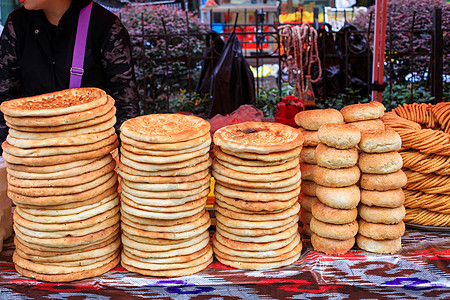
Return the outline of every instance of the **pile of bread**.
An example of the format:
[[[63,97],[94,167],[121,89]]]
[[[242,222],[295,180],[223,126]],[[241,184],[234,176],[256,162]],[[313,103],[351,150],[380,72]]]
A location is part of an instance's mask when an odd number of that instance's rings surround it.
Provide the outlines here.
[[[211,159],[209,155],[211,139],[209,131],[210,127],[208,122],[196,116],[155,114],[126,120],[121,127],[121,153],[119,171],[121,178],[121,222],[123,247],[122,256],[122,266],[130,271],[146,275],[171,277],[189,275],[202,270],[212,262],[213,256],[208,229],[211,223],[209,213],[204,209],[209,192]]]
[[[408,182],[404,189],[406,211],[405,222],[419,225],[441,227],[450,227],[450,187],[448,183],[450,179],[450,103],[442,102],[434,105],[422,103],[404,104],[385,114],[382,118],[387,127],[395,131],[400,135],[402,142],[402,148],[400,154],[403,160],[403,166]]]
[[[104,91],[92,88],[69,90],[33,97],[19,99],[3,102],[0,107],[10,128],[8,138],[2,145],[8,176],[8,195],[16,205],[14,213],[15,249],[13,259],[17,271],[25,276],[47,281],[71,281],[103,274],[117,265],[120,260],[120,229],[119,196],[117,192],[117,175],[114,170],[117,164],[110,153],[118,147],[117,136],[113,127],[116,122],[114,100],[106,95]]]
[[[215,179],[215,200],[216,232],[213,238],[214,252],[217,259],[223,264],[242,269],[264,270],[288,265],[298,260],[303,249],[298,229],[298,214],[300,207],[297,200],[300,190],[300,181],[299,154],[302,148],[303,138],[299,131],[289,126],[276,123],[246,122],[224,127],[215,132],[214,137],[215,148],[212,174]]]
[[[399,251],[401,246],[401,237],[404,233],[404,209],[403,204],[404,198],[402,188],[406,183],[406,177],[401,170],[402,160],[396,150],[400,149],[399,135],[393,131],[385,130],[380,118],[384,113],[385,108],[380,102],[350,105],[339,111],[333,109],[313,110],[301,112],[296,115],[296,122],[304,133],[306,142],[308,136],[317,135],[309,144],[318,143],[312,151],[315,161],[308,160],[301,164],[303,181],[302,186],[302,195],[299,200],[304,211],[302,219],[304,232],[311,235],[311,241],[314,249],[329,254],[343,254],[350,250],[356,242],[361,249],[379,253],[393,253]],[[395,200],[390,194],[396,195]]]

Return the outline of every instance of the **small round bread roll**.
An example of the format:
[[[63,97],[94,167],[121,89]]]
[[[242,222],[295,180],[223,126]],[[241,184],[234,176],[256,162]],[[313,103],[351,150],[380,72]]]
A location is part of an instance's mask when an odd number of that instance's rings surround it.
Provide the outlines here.
[[[320,142],[315,151],[315,158],[317,165],[327,168],[334,169],[345,168],[355,166],[358,160],[358,152],[356,148],[344,149],[337,149],[326,145]]]
[[[344,120],[341,114],[338,110],[329,108],[331,109],[324,109],[308,110],[297,113],[294,119],[296,124],[307,130],[318,130],[323,124],[332,123],[344,123]]]
[[[306,194],[301,194],[299,198],[299,202],[302,209],[306,210],[307,212],[311,212],[312,210],[312,203],[315,201],[313,200],[317,200],[317,197],[313,197],[305,195]]]
[[[318,199],[324,204],[330,207],[340,209],[351,209],[356,208],[360,201],[360,190],[357,185],[353,185],[345,187],[327,187],[318,185],[316,189],[316,194]]]
[[[352,222],[357,218],[358,211],[356,207],[352,209],[338,209],[330,207],[324,204],[318,200],[314,200],[311,207],[312,208],[311,212],[312,212],[313,217],[320,221],[333,224],[344,224]]]
[[[316,189],[318,185],[313,181],[305,180],[304,179],[301,183],[301,192],[306,195],[309,196],[315,197],[316,195]]]
[[[301,161],[310,164],[316,164],[315,153],[315,151],[316,147],[303,147],[300,153],[300,157]]]
[[[395,172],[401,169],[403,165],[403,161],[401,155],[396,151],[390,151],[392,152],[380,153],[360,153],[358,161],[358,165],[362,173],[379,174],[386,174]],[[316,161],[317,159],[317,153],[316,155]]]
[[[386,207],[395,208],[400,206],[404,204],[405,198],[403,189],[400,188],[398,189],[383,191],[373,191],[361,189],[361,203],[366,204],[364,205],[371,206]]]
[[[313,178],[316,183],[320,185],[331,187],[342,187],[349,186],[353,185],[357,183],[359,179],[361,174],[360,169],[356,166],[346,168],[336,169],[332,169],[326,168],[319,166],[315,166],[313,173]]]
[[[395,239],[399,238],[403,236],[405,232],[405,225],[403,221],[395,224],[389,224],[371,223],[361,219],[359,221],[359,226],[358,233],[366,237],[377,240]]]
[[[347,149],[355,147],[360,142],[361,134],[360,130],[357,127],[350,124],[325,124],[321,126],[317,133],[320,142],[332,147],[340,149]]]
[[[358,232],[358,222],[355,220],[349,223],[343,224],[333,224],[327,223],[320,221],[314,217],[310,220],[310,227],[313,232],[318,235],[324,237],[332,239],[342,240],[346,240],[350,238],[355,236]]]
[[[348,105],[342,108],[340,111],[343,116],[345,122],[351,122],[367,120],[377,119],[384,115],[385,107],[381,102],[373,101],[373,102]]]
[[[306,180],[313,181],[313,174],[314,168],[317,166],[314,164],[300,163],[301,178],[302,180]]]
[[[303,208],[301,208],[299,214],[299,218],[302,224],[309,224],[313,216],[312,217],[312,213],[307,211]]]
[[[361,133],[361,139],[359,143],[359,148],[363,151],[369,153],[381,153],[400,150],[402,142],[401,138],[399,134],[393,130],[378,130],[376,131],[369,131]]]
[[[376,131],[385,130],[385,126],[383,122],[379,119],[375,119],[373,120],[369,120],[352,122],[351,125],[355,126],[356,127],[360,130],[361,134],[367,132],[372,131]]]
[[[361,203],[358,207],[359,216],[367,222],[375,223],[390,224],[395,224],[401,222],[405,216],[405,208],[403,205],[399,207],[395,208],[388,208],[373,206],[368,206]]]
[[[384,191],[388,190],[399,189],[403,187],[407,184],[407,175],[401,170],[392,173],[386,174],[362,174],[361,176],[360,185],[362,189],[371,190]]]
[[[316,130],[312,131],[303,129],[304,128],[300,128],[301,131],[303,135],[304,140],[303,145],[304,147],[311,146],[316,147],[319,142],[318,135]]]
[[[319,236],[313,232],[311,235],[311,242],[314,250],[322,252],[326,254],[333,255],[341,255],[346,253],[354,246],[356,238],[352,237],[346,240],[329,239],[329,238]]]
[[[388,240],[390,239],[382,240],[375,240],[364,236],[358,233],[356,240],[358,247],[365,251],[382,254],[393,254],[399,252],[401,249],[401,238],[394,239]]]

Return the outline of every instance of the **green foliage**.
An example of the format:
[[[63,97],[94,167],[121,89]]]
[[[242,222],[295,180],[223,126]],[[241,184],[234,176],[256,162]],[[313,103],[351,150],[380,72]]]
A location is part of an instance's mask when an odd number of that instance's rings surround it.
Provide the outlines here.
[[[295,94],[295,89],[287,83],[283,83],[281,91],[277,88],[261,87],[256,95],[256,100],[255,107],[261,110],[265,117],[275,117],[277,105],[281,100],[282,98],[286,96]]]
[[[169,100],[169,110],[173,112],[190,112],[198,116],[204,118],[208,118],[207,114],[209,106],[209,100],[210,100],[208,95],[202,96],[194,92],[190,93],[186,92],[186,90],[180,90],[178,93],[172,94]]]
[[[200,18],[192,13],[173,7],[140,4],[125,6],[120,17],[130,34],[133,50],[133,56],[136,62],[135,70],[137,83],[141,98],[141,106],[144,114],[159,112],[170,112],[171,106],[169,101],[177,95],[179,91],[195,87],[196,82],[189,82],[188,78],[199,78],[201,60],[206,44],[207,25],[201,22]]]
[[[431,103],[435,98],[431,96],[431,92],[425,88],[425,82],[419,82],[414,85],[408,84],[401,84],[399,85],[395,84],[391,86],[387,86],[383,94],[382,100],[387,111],[391,110],[404,103]],[[347,88],[347,93],[340,94],[335,98],[331,98],[319,101],[316,101],[317,108],[334,108],[339,110],[347,105],[359,103],[365,103],[370,101],[370,97],[363,96],[356,91]]]

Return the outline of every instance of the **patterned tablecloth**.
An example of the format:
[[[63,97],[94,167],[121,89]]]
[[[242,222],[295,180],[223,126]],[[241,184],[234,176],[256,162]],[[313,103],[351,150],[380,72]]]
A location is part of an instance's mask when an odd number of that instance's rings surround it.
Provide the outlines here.
[[[329,256],[313,251],[310,241],[304,238],[302,256],[298,261],[290,266],[268,271],[246,271],[233,269],[215,261],[204,271],[190,276],[174,278],[162,278],[148,277],[126,271],[120,265],[102,276],[74,282],[57,284],[37,281],[21,276],[15,270],[11,259],[14,249],[13,238],[6,240],[0,256],[0,299],[172,299],[351,299],[450,299],[450,232],[424,231],[408,229],[402,240],[403,248],[400,254],[392,255],[381,255],[368,253],[355,248],[344,256]]]

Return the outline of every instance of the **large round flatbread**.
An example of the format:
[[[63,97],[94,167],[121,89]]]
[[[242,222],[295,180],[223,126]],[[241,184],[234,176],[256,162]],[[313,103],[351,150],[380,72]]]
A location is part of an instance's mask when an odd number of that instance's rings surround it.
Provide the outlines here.
[[[69,251],[73,249],[78,249],[82,246],[88,247],[96,242],[103,241],[107,239],[112,235],[114,235],[119,227],[119,222],[115,225],[99,231],[82,236],[75,237],[69,236],[61,238],[40,238],[26,235],[20,232],[21,231],[16,232],[16,236],[23,244],[33,248],[33,245],[53,248],[57,252],[56,248],[61,248],[60,251]],[[41,248],[36,247],[37,250],[40,250]]]
[[[187,167],[183,167],[176,169],[169,170],[169,169],[165,170],[155,171],[149,171],[139,170],[122,163],[119,163],[119,173],[122,172],[135,176],[151,177],[160,176],[188,176],[205,170],[209,168],[212,164],[212,159],[208,157],[208,159],[200,162],[194,165]]]
[[[237,262],[248,263],[257,263],[255,264],[264,263],[273,263],[277,262],[284,261],[298,253],[302,250],[302,243],[297,243],[294,248],[284,253],[277,256],[271,257],[258,258],[254,257],[245,257],[232,255],[224,252],[215,247],[213,248],[214,254],[218,257],[228,260]]]
[[[6,162],[13,164],[32,166],[50,166],[67,163],[74,162],[82,160],[86,160],[103,157],[118,147],[119,142],[118,142],[117,137],[114,142],[99,149],[79,153],[69,154],[63,154],[51,156],[33,157],[21,157],[12,155],[4,151],[3,156]]]
[[[156,164],[164,164],[182,162],[194,158],[198,157],[203,156],[209,152],[209,147],[202,148],[202,149],[191,152],[176,155],[166,156],[153,156],[137,154],[128,151],[122,147],[121,150],[121,154],[129,159],[139,162],[143,163]]]
[[[121,201],[132,207],[146,211],[155,212],[162,212],[166,213],[187,211],[198,208],[198,207],[206,205],[207,197],[202,198],[188,202],[184,204],[175,206],[151,206],[146,203],[144,204],[135,202],[129,199],[122,194]]]
[[[188,156],[188,153],[192,153],[196,151],[207,149],[209,151],[210,146],[211,142],[211,138],[210,137],[200,144],[196,146],[189,148],[177,150],[154,150],[142,149],[133,144],[129,144],[122,142],[122,148],[127,151],[134,154],[141,155],[163,157],[169,156],[170,157],[183,154]]]
[[[94,180],[104,175],[109,173],[115,169],[116,163],[113,159],[109,163],[98,169],[90,172],[67,178],[57,179],[24,179],[16,178],[7,173],[7,180],[9,185],[25,188],[54,187],[67,187],[84,184]]]
[[[116,198],[110,200],[97,207],[72,215],[54,216],[34,215],[30,214],[23,210],[20,206],[16,207],[15,211],[23,218],[30,221],[40,223],[47,223],[45,224],[54,223],[65,223],[81,221],[88,219],[92,217],[103,213],[110,210],[118,210],[119,200],[116,196]]]
[[[122,183],[125,183],[127,187],[135,190],[148,191],[168,191],[189,190],[195,189],[201,187],[210,182],[211,175],[208,173],[205,177],[199,180],[179,183],[146,183],[129,181],[125,179],[122,180]]]
[[[62,253],[58,255],[47,256],[43,255],[30,254],[24,251],[22,251],[23,247],[19,246],[19,248],[16,247],[16,250],[21,257],[35,262],[45,263],[49,263],[68,262],[100,257],[108,254],[113,253],[120,247],[120,239],[118,235],[113,241],[105,245],[100,245],[90,250],[86,250],[74,253]]]
[[[137,148],[145,150],[156,151],[180,151],[193,148],[207,141],[211,141],[211,136],[209,132],[208,132],[203,135],[195,138],[180,142],[155,143],[140,141],[133,139],[128,137],[122,133],[120,134],[120,138],[122,142]]]
[[[99,88],[79,88],[77,89],[68,89],[56,92],[35,96],[11,100],[3,102],[0,106],[1,111],[6,115],[15,117],[32,116],[54,116],[89,110],[105,104],[107,101],[107,94]]]
[[[288,244],[278,249],[274,249],[269,251],[248,251],[234,248],[230,248],[222,244],[217,240],[215,235],[212,240],[213,244],[213,250],[218,250],[229,255],[231,255],[243,258],[269,258],[278,257],[290,251],[291,251],[301,243],[300,235],[298,233],[293,240]]]
[[[178,249],[183,249],[197,244],[206,239],[209,241],[209,231],[205,231],[197,236],[182,240],[171,240],[172,244],[152,243],[154,244],[144,243],[131,238],[132,236],[125,232],[122,235],[122,241],[125,247],[127,247],[147,252],[152,252],[156,254],[161,253],[160,255],[164,255],[163,252],[169,252],[174,251]],[[170,256],[174,253],[168,253],[166,255]]]
[[[120,161],[125,165],[138,170],[154,172],[173,170],[183,168],[191,167],[203,162],[207,161],[210,157],[208,152],[206,154],[192,158],[182,161],[171,163],[163,163],[159,164],[138,162],[130,158],[125,155],[121,155]]]
[[[43,139],[21,139],[15,138],[10,135],[7,136],[7,140],[9,145],[19,148],[23,148],[24,156],[31,156],[31,154],[27,155],[25,150],[32,152],[37,150],[28,148],[38,148],[45,147],[52,148],[60,146],[78,146],[92,144],[103,140],[115,134],[115,130],[112,126],[104,131],[89,133],[71,137],[58,137]]]
[[[240,213],[226,209],[215,203],[214,207],[216,211],[225,216],[229,218],[246,221],[262,221],[277,220],[281,220],[297,215],[300,209],[300,204],[296,203],[292,206],[280,212],[263,214],[255,214],[251,212],[247,213]]]
[[[204,135],[210,130],[210,126],[208,122],[198,117],[178,114],[152,114],[129,119],[122,124],[120,129],[123,135],[135,140],[152,143],[171,143],[187,141]]]
[[[274,182],[289,179],[294,177],[299,174],[300,169],[299,164],[295,165],[290,169],[284,170],[279,172],[263,173],[253,172],[255,173],[246,173],[239,171],[234,170],[227,167],[221,164],[218,160],[213,160],[213,171],[221,175],[238,181],[259,182]],[[255,171],[259,168],[255,168],[254,167]],[[240,185],[236,183],[232,184]]]
[[[224,186],[217,182],[216,182],[215,186],[215,190],[216,190],[223,195],[228,197],[240,199],[248,201],[258,201],[262,202],[275,201],[286,201],[298,196],[300,192],[300,187],[297,188],[291,191],[285,192],[269,193],[271,192],[258,192],[240,191],[229,188]]]
[[[8,190],[7,194],[13,201],[16,205],[21,206],[31,206],[35,207],[46,206],[63,205],[70,204],[75,202],[77,203],[85,201],[90,201],[92,202],[99,201],[105,197],[117,191],[117,175],[114,175],[109,179],[105,182],[89,190],[85,190],[79,193],[74,194],[47,196],[28,196],[16,193],[10,190]]]
[[[158,258],[148,257],[139,253],[128,251],[128,247],[123,247],[123,251],[126,255],[128,257],[137,261],[141,261],[146,263],[163,264],[183,263],[187,263],[204,255],[208,252],[211,247],[208,243],[204,247],[194,252],[182,255],[167,257],[160,257]]]
[[[303,142],[303,136],[299,130],[284,124],[275,123],[253,122],[246,122],[227,126],[221,128],[214,133],[214,143],[223,149],[239,152],[248,152],[264,154],[286,151],[302,146]]]
[[[295,239],[296,239],[299,234],[298,232],[294,233],[293,235],[286,239],[273,242],[264,242],[260,243],[250,242],[244,242],[232,240],[222,236],[219,232],[215,232],[215,237],[221,244],[229,248],[242,250],[245,251],[260,251],[260,252],[276,250],[286,246],[291,243]]]
[[[105,138],[94,142],[89,144],[79,145],[72,145],[49,147],[27,148],[26,149],[17,147],[10,145],[8,141],[5,141],[2,145],[3,150],[8,153],[17,157],[22,157],[26,159],[37,157],[43,157],[61,155],[74,154],[78,154],[90,151],[98,150],[106,146],[113,144],[117,140],[117,136],[114,132],[113,127],[111,134]]]
[[[197,236],[203,232],[208,230],[211,223],[209,219],[207,222],[193,229],[181,232],[162,232],[145,230],[131,226],[126,224],[123,220],[121,226],[122,230],[132,235],[149,238],[156,239],[165,239],[176,240],[192,238],[192,237]]]
[[[83,125],[75,128],[83,127],[87,127],[82,122],[89,121],[95,119],[101,119],[104,115],[109,113],[113,108],[115,112],[114,100],[111,96],[107,96],[107,102],[104,104],[97,107],[74,113],[57,115],[53,116],[43,116],[21,117],[14,117],[7,115],[4,116],[7,123],[17,126],[33,128],[40,127],[32,132],[39,131],[43,128],[55,128],[59,129],[59,127],[71,126],[71,124],[77,124],[81,123]],[[73,128],[62,129],[64,130],[68,130]],[[44,131],[50,131],[49,129]],[[93,123],[93,125],[98,123]]]
[[[106,182],[110,179],[118,176],[113,170],[109,172],[86,183],[81,184],[73,186],[63,186],[59,187],[55,186],[51,187],[39,187],[27,188],[9,185],[8,190],[15,193],[31,197],[36,197],[57,196],[73,194],[81,193],[88,190],[92,189]]]
[[[283,231],[274,234],[270,234],[258,236],[243,236],[234,234],[224,230],[224,228],[216,225],[216,232],[219,232],[221,236],[236,241],[244,242],[263,243],[274,242],[286,239],[298,232],[298,223],[293,226],[289,227]]]
[[[240,179],[233,178],[221,173],[224,170],[220,170],[221,172],[216,171],[216,169],[212,170],[212,174],[216,181],[223,183],[225,183],[230,186],[238,186],[243,188],[241,189],[257,191],[255,189],[266,189],[269,191],[273,189],[285,188],[288,187],[293,186],[299,183],[301,179],[299,168],[292,170],[292,175],[282,179],[278,180],[277,176],[272,180],[271,174],[267,174],[264,179],[257,175],[253,176],[249,175]],[[282,177],[281,175],[278,177]],[[258,179],[262,179],[261,181]]]
[[[246,262],[226,259],[221,257],[218,255],[215,256],[219,262],[232,267],[240,269],[255,270],[266,270],[278,268],[289,265],[293,263],[299,259],[301,252],[302,247],[297,247],[295,251],[293,251],[294,255],[284,260],[272,262]]]
[[[291,170],[299,165],[299,158],[295,159],[277,165],[267,166],[257,166],[259,167],[254,166],[236,165],[220,159],[216,157],[215,161],[219,164],[225,168],[241,173],[250,174],[259,174],[264,177],[263,173],[264,174],[282,173],[289,170]]]
[[[43,245],[39,239],[35,240],[32,237],[15,235],[14,240],[15,245],[22,245],[21,249],[25,252],[30,253],[37,253],[37,255],[44,255],[40,253],[46,253],[52,255],[63,254],[78,253],[84,251],[88,251],[97,248],[101,245],[105,245],[110,243],[119,236],[120,227],[118,223],[113,228],[109,228],[100,232],[90,235],[89,235],[83,239],[89,239],[89,243],[78,243],[74,245],[69,244],[74,240],[66,238],[62,240],[62,245]],[[34,240],[40,243],[33,243]],[[45,239],[47,241],[51,241],[53,240]],[[81,238],[77,238],[78,242]],[[59,242],[59,238],[55,240]]]
[[[37,180],[43,180],[60,179],[72,177],[87,173],[92,172],[101,168],[112,162],[113,158],[109,153],[105,156],[97,160],[93,160],[86,164],[81,166],[77,166],[73,168],[65,170],[47,173],[36,173],[28,171],[19,171],[14,169],[8,168],[8,174],[13,177],[20,179]]]
[[[143,183],[166,184],[185,183],[190,182],[194,182],[206,178],[209,173],[209,169],[205,169],[199,172],[190,175],[170,176],[149,176],[133,175],[123,171],[120,167],[118,170],[120,177],[129,182]]]
[[[24,276],[32,278],[36,280],[54,282],[69,282],[77,280],[80,280],[93,277],[102,275],[112,269],[120,263],[120,257],[118,254],[113,260],[99,267],[79,272],[72,272],[65,274],[53,275],[43,274],[28,270],[17,265],[14,266],[18,272]]]
[[[102,199],[100,199],[96,202],[87,204],[82,206],[72,207],[61,209],[56,209],[52,206],[48,207],[42,206],[26,207],[28,206],[20,206],[20,209],[24,212],[31,215],[40,216],[57,216],[74,215],[82,213],[82,212],[90,210],[100,206],[118,197],[118,193],[113,193],[108,196]],[[30,225],[25,227],[34,228]],[[28,219],[27,222],[31,222]],[[15,214],[16,216],[16,211]],[[54,225],[56,224],[51,224]]]
[[[255,158],[248,159],[239,157],[235,155],[231,152],[228,154],[221,150],[219,146],[214,146],[213,151],[214,156],[219,160],[227,162],[234,165],[240,166],[257,167],[257,168],[261,167],[265,167],[274,166],[276,167],[288,162],[295,161],[299,160],[300,151],[295,150],[294,154],[298,152],[298,155],[292,155],[292,157],[287,159],[282,159],[278,156],[273,157],[273,161],[264,160],[266,161],[259,160]],[[287,152],[292,152],[291,150]]]
[[[146,268],[140,268],[127,264],[127,261],[122,260],[122,266],[129,271],[137,273],[148,276],[165,277],[175,277],[186,276],[194,274],[199,272],[206,268],[207,266],[213,262],[213,256],[212,256],[202,263],[193,267],[182,268],[171,270],[153,270]]]
[[[299,146],[299,147],[285,151],[279,152],[273,152],[268,154],[264,154],[248,152],[238,152],[226,149],[226,148],[220,149],[225,153],[229,155],[233,155],[242,159],[268,162],[272,162],[276,164],[294,159],[295,159],[299,156],[303,146]]]
[[[81,115],[86,114],[86,117],[92,117],[91,119],[85,120],[81,120],[75,123],[68,123],[64,125],[54,126],[18,126],[8,122],[6,123],[8,127],[12,128],[19,131],[32,132],[54,132],[67,131],[85,127],[88,127],[102,123],[112,119],[115,116],[116,110],[115,106],[113,105],[114,101],[113,99],[110,106],[108,103],[101,107],[95,108],[96,114],[103,114],[98,116],[93,116],[91,111],[76,113],[75,115],[82,117]],[[62,115],[64,116],[48,117],[43,117],[46,119],[61,117],[67,119],[67,116],[74,116],[72,115]],[[36,117],[21,117],[30,120]]]
[[[122,252],[122,262],[129,265],[139,268],[151,270],[175,270],[185,268],[193,267],[201,264],[205,262],[209,261],[213,254],[212,247],[208,244],[206,253],[195,259],[182,263],[153,263],[147,262],[142,259],[138,260],[133,259],[127,256],[125,252]]]
[[[30,236],[41,238],[62,238],[70,236],[75,237],[84,236],[104,229],[109,228],[114,225],[117,224],[120,218],[120,214],[116,213],[120,210],[117,209],[113,217],[97,223],[91,226],[84,228],[66,230],[54,231],[39,231],[40,228],[34,229],[30,229],[22,226],[18,223],[14,223],[14,230],[15,232],[19,231],[24,234]]]
[[[200,193],[185,197],[181,198],[169,198],[165,199],[155,198],[143,198],[132,195],[123,190],[121,192],[121,196],[127,198],[136,203],[153,207],[176,207],[181,206],[187,203],[201,199],[206,199],[209,193],[209,189],[207,188],[200,192]]]
[[[131,195],[142,198],[154,198],[159,199],[178,198],[182,198],[192,196],[200,193],[206,189],[210,187],[210,182],[208,181],[202,186],[188,190],[181,190],[159,191],[151,191],[137,190],[129,187],[125,181],[122,181],[121,186],[122,190],[126,192]]]
[[[143,251],[140,247],[136,249],[130,246],[130,243],[124,242],[124,249],[129,253],[135,256],[149,259],[151,258],[155,259],[168,258],[187,255],[194,253],[204,248],[210,243],[209,235],[202,240],[190,246],[184,247],[179,248],[166,251]]]
[[[60,137],[60,138],[69,137],[75,137],[81,135],[100,132],[105,131],[111,128],[115,125],[116,121],[116,117],[115,116],[105,122],[94,125],[88,127],[84,127],[65,131],[55,132],[30,132],[20,131],[10,128],[9,133],[12,137],[19,139],[38,140],[42,140],[55,138]]]
[[[146,211],[132,207],[127,204],[123,201],[121,204],[121,209],[127,213],[136,216],[144,218],[155,219],[178,219],[187,217],[192,216],[204,210],[204,206],[203,205],[191,210],[173,213],[154,212]]]
[[[277,234],[285,231],[293,227],[298,227],[298,219],[294,220],[282,226],[270,228],[237,228],[229,227],[225,225],[218,220],[217,219],[216,228],[220,228],[220,232],[224,231],[231,234],[238,236],[253,237],[258,237]]]
[[[193,222],[203,216],[205,212],[205,210],[201,210],[197,213],[191,216],[184,217],[176,219],[165,219],[147,218],[144,216],[137,216],[129,213],[125,211],[121,208],[121,215],[131,221],[135,223],[146,225],[161,226],[172,226]]]
[[[125,216],[121,217],[122,222],[129,226],[143,230],[157,232],[164,232],[168,233],[179,232],[186,232],[200,227],[206,224],[210,221],[209,213],[205,211],[201,217],[191,222],[167,226],[151,225],[142,224],[134,222],[130,220]]]
[[[269,201],[265,202],[253,201],[247,201],[239,199],[224,196],[215,190],[215,201],[219,201],[228,205],[236,208],[242,210],[254,212],[258,213],[261,212],[265,213],[268,212],[273,212],[280,211],[292,206],[298,201],[298,197],[294,197],[286,201]]]

